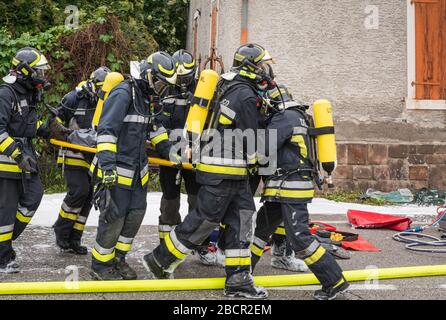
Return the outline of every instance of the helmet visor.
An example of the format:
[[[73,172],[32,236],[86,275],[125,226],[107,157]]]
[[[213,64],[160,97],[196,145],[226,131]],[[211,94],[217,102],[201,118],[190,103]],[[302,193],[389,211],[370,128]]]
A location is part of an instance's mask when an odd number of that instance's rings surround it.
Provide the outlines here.
[[[39,70],[50,70],[51,68],[45,56],[43,55],[41,55],[39,62],[33,67],[34,69]]]
[[[269,53],[266,49],[265,51],[265,55],[262,59],[262,62],[270,64],[274,64],[276,63],[274,59]]]
[[[183,75],[178,75],[177,78],[176,85],[180,87],[185,87],[189,86],[192,82],[194,78],[194,75],[192,74],[188,74],[190,75],[186,75],[182,76]]]
[[[45,74],[46,72],[44,71],[48,69],[36,69],[36,70],[32,77],[34,78],[41,79],[45,79]]]
[[[170,77],[165,77],[167,83],[173,85],[175,85],[177,83],[177,79],[178,77],[176,72]]]

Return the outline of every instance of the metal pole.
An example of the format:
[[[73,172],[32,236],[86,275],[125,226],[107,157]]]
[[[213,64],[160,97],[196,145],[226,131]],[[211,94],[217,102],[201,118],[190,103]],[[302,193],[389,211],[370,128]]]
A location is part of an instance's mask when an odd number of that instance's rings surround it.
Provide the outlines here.
[[[249,9],[249,0],[242,0],[242,8],[241,27],[241,43],[242,45],[247,43],[248,41],[249,27],[248,29]]]

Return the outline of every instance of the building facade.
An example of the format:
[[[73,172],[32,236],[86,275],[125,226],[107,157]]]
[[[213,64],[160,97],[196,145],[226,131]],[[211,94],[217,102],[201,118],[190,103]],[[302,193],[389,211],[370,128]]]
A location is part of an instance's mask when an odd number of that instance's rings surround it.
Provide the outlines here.
[[[338,143],[338,166],[335,177],[338,187],[345,190],[363,190],[371,187],[385,192],[402,187],[417,189],[424,187],[446,189],[446,0],[274,0],[191,0],[189,26],[188,48],[204,61],[209,55],[213,38],[227,70],[231,66],[234,51],[245,41],[258,43],[264,46],[275,59],[274,69],[279,82],[289,86],[298,100],[310,104],[321,98],[328,99],[333,103]],[[217,13],[214,25],[215,37],[211,37],[212,29],[211,12]]]

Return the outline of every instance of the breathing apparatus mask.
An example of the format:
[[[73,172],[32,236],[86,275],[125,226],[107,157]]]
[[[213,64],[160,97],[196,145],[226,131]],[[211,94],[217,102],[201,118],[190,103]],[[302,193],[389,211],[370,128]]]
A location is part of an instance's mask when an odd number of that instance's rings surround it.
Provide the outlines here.
[[[35,49],[33,48],[27,47],[18,50],[15,56],[12,60],[12,67],[9,73],[3,80],[6,84],[11,84],[18,83],[28,90],[33,91],[34,95],[34,100],[38,102],[42,101],[44,92],[49,90],[51,88],[51,84],[46,80],[46,71],[51,69],[45,56]]]
[[[177,77],[176,86],[181,87],[182,91],[187,90],[187,89],[193,82],[196,77],[196,71],[192,72],[188,72],[185,70],[183,65],[179,65],[177,68]]]
[[[272,90],[268,91],[265,96],[264,102],[268,109],[271,114],[273,113],[282,112],[287,109],[294,108],[298,108],[305,112],[309,109],[309,105],[304,105],[294,100],[294,98],[290,90],[284,85],[277,85],[277,87]]]
[[[97,101],[98,97],[98,93],[100,89],[101,88],[96,88],[96,87],[92,81],[88,80],[80,83],[76,89],[76,93],[79,98],[85,98],[91,101],[92,102]]]
[[[261,62],[257,64],[253,63],[247,59],[244,59],[241,66],[234,69],[233,70],[239,73],[240,76],[247,78],[255,82],[257,87],[260,91],[265,92],[271,90],[276,87],[276,83],[274,80],[274,73],[272,68],[270,64],[265,62]]]

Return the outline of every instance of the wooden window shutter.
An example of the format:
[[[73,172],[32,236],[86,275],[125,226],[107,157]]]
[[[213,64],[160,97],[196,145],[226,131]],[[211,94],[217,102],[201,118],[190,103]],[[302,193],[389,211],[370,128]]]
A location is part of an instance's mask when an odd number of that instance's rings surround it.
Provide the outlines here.
[[[445,92],[446,85],[445,68],[444,69],[446,54],[445,48],[446,40],[446,32],[442,30],[446,27],[446,0],[413,0],[412,2],[415,6],[416,58],[416,79],[413,85],[416,86],[416,99],[427,100],[441,100],[446,99]]]

